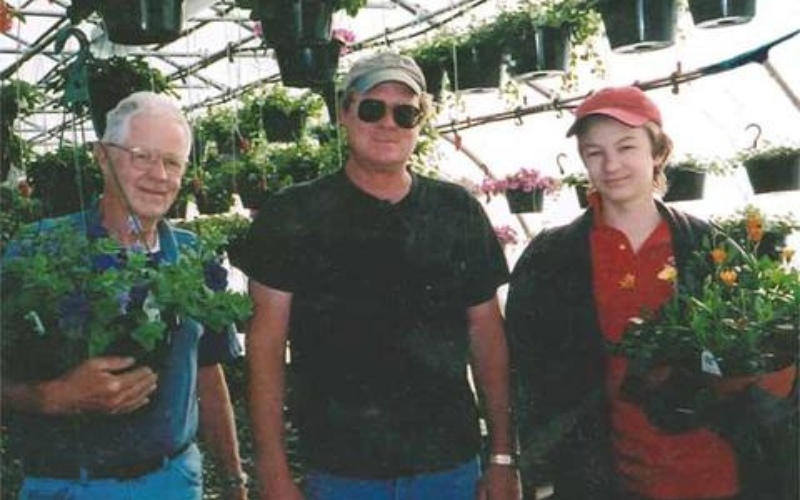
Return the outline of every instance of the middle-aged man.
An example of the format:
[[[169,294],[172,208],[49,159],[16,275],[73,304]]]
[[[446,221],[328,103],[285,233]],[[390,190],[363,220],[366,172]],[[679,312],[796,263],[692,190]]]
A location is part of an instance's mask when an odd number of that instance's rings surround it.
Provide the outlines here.
[[[199,419],[205,439],[218,460],[221,470],[230,477],[226,499],[245,499],[245,477],[242,473],[230,400],[224,375],[218,363],[236,357],[241,350],[233,333],[211,334],[191,319],[174,326],[164,366],[157,376],[148,367],[136,367],[132,357],[106,356],[92,358],[68,372],[42,380],[5,377],[23,364],[44,364],[44,359],[31,359],[32,354],[12,347],[4,350],[2,401],[11,418],[7,424],[13,449],[22,457],[25,476],[20,499],[121,500],[200,500],[202,491],[201,456],[194,441]],[[191,142],[191,129],[179,108],[169,98],[148,92],[138,92],[124,99],[108,114],[108,126],[102,141],[96,145],[95,153],[104,175],[104,192],[98,205],[87,211],[39,223],[39,232],[67,228],[93,235],[114,237],[128,252],[146,252],[153,263],[175,263],[183,250],[195,243],[192,234],[174,229],[162,219],[176,197],[184,173]],[[14,259],[13,243],[6,259]]]
[[[507,348],[495,289],[507,280],[507,266],[491,226],[479,203],[460,187],[412,173],[407,166],[430,102],[422,73],[412,59],[391,53],[383,53],[358,60],[346,76],[340,118],[348,136],[349,154],[344,170],[288,189],[268,201],[258,215],[246,240],[234,253],[234,262],[248,274],[255,310],[247,336],[250,377],[251,418],[256,442],[261,498],[273,500],[377,500],[402,499],[431,500],[517,499],[519,491],[508,392]],[[298,429],[300,455],[308,471],[303,491],[292,481],[283,434],[284,394],[288,393],[291,423]],[[475,398],[467,378],[469,361],[488,419],[489,459],[481,481],[478,454],[482,446]],[[291,340],[290,385],[284,367],[287,340]]]

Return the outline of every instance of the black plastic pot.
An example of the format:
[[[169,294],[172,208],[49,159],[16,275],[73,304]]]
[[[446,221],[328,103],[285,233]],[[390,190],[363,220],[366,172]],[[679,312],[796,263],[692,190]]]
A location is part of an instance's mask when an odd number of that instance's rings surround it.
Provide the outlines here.
[[[519,40],[512,46],[507,48],[510,59],[508,66],[509,74],[525,78],[536,78],[562,73],[569,67],[569,55],[571,47],[569,27],[565,25],[558,28],[550,27],[539,27],[531,25],[521,31]]]
[[[262,37],[268,46],[321,44],[331,41],[331,27],[334,8],[333,2],[324,0],[291,0],[279,2],[271,0],[269,8],[273,15],[260,18],[262,30]]]
[[[588,186],[575,186],[575,189],[579,204],[580,208],[587,208],[589,204],[588,201]]]
[[[664,48],[674,43],[675,28],[677,16],[676,0],[604,0],[597,5],[604,23],[607,37],[611,48],[617,52],[640,52]]]
[[[488,43],[477,43],[468,45],[463,45],[456,48],[456,57],[453,64],[448,65],[447,70],[450,82],[454,89],[461,90],[468,90],[494,88],[498,87],[500,83],[502,56],[502,47]]]
[[[535,189],[531,192],[527,192],[521,189],[508,189],[505,194],[511,213],[537,213],[542,211],[544,199],[544,189]]]
[[[443,80],[445,72],[445,68],[440,64],[432,62],[416,60],[425,78],[427,90],[427,92],[431,94],[436,101],[440,100],[443,88]]]
[[[791,156],[781,157],[768,157],[760,158],[756,157],[748,159],[744,162],[751,185],[755,194],[782,191],[800,190],[800,151]]]
[[[335,40],[326,43],[310,45],[283,45],[276,47],[276,55],[281,75],[281,79],[284,86],[305,88],[324,85],[333,81],[336,73],[342,44]]]
[[[703,195],[705,179],[705,173],[681,168],[667,168],[665,172],[668,188],[664,196],[664,201],[669,202],[695,200],[702,199]]]
[[[288,142],[297,141],[302,135],[307,119],[307,113],[301,109],[297,109],[289,113],[284,112],[278,109],[264,108],[261,113],[262,125],[266,136],[269,141],[276,142]]]
[[[689,0],[689,7],[695,25],[702,28],[706,28],[721,27],[746,23],[750,21],[756,14],[756,0]]]
[[[99,10],[104,22],[109,39],[115,43],[130,45],[142,45],[171,42],[179,38],[183,25],[184,0],[106,0],[101,3]]]

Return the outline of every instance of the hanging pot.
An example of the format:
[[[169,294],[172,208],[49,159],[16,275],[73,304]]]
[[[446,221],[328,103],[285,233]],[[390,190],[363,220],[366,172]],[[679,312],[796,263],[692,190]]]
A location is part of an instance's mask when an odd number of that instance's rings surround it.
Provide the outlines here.
[[[750,21],[756,14],[756,0],[689,0],[689,7],[695,25],[702,28],[722,27],[727,26],[746,23]]]
[[[331,28],[334,4],[331,0],[287,0],[279,2],[261,0],[269,3],[268,7],[261,9],[261,13],[266,11],[270,14],[259,17],[261,23],[262,37],[268,46],[274,47],[280,45],[297,45],[322,44],[330,41],[332,34]]]
[[[800,189],[800,150],[789,155],[768,157],[752,157],[744,161],[747,172],[753,191],[757,194],[770,192],[795,190]]]
[[[307,87],[320,86],[333,82],[336,73],[342,44],[336,39],[326,43],[307,45],[280,45],[275,48],[283,85],[293,87]]]
[[[507,200],[511,213],[537,213],[542,211],[544,198],[544,189],[537,188],[530,192],[520,189],[509,189],[505,192]]]
[[[487,41],[458,46],[456,50],[456,56],[453,64],[448,65],[447,71],[450,82],[455,90],[479,90],[499,87],[500,83],[502,56],[502,47]]]
[[[416,60],[417,63],[424,76],[426,83],[427,92],[433,96],[434,100],[439,101],[441,98],[443,87],[443,81],[445,73],[444,67],[440,64],[426,61]]]
[[[580,208],[587,208],[589,204],[588,201],[588,186],[579,185],[574,187],[575,189],[579,204]]]
[[[104,0],[101,4],[99,9],[109,40],[115,43],[130,45],[142,45],[171,42],[179,38],[183,27],[184,7],[184,0]]]
[[[665,175],[666,175],[668,188],[663,198],[665,202],[685,201],[702,199],[705,180],[705,173],[678,167],[666,168]]]
[[[267,140],[274,142],[290,142],[297,141],[302,135],[307,119],[307,114],[305,110],[301,109],[297,109],[288,113],[278,109],[265,107],[262,111],[261,116],[262,124]]]
[[[549,76],[565,72],[568,67],[571,47],[570,38],[570,30],[568,26],[554,27],[533,26],[532,24],[523,28],[519,34],[519,39],[512,46],[507,48],[510,58],[508,66],[509,74],[526,79],[530,79]]]
[[[597,5],[604,23],[607,37],[611,48],[617,52],[640,52],[664,48],[673,44],[677,17],[676,0],[603,0]]]

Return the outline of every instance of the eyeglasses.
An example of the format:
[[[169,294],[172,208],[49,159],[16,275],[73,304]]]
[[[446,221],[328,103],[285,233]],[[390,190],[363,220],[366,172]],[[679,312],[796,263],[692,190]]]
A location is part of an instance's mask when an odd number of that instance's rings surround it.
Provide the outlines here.
[[[187,160],[171,154],[165,154],[155,150],[146,149],[141,147],[128,147],[120,144],[109,142],[100,142],[101,145],[114,147],[127,152],[130,156],[131,163],[133,167],[143,171],[147,171],[159,163],[163,164],[166,171],[170,174],[181,174],[185,168]]]
[[[422,112],[420,108],[409,104],[405,104],[390,106],[384,101],[375,99],[364,99],[359,102],[357,113],[360,120],[369,123],[374,123],[380,121],[385,115],[388,109],[391,109],[392,114],[394,121],[398,127],[409,129],[413,128],[422,120]]]

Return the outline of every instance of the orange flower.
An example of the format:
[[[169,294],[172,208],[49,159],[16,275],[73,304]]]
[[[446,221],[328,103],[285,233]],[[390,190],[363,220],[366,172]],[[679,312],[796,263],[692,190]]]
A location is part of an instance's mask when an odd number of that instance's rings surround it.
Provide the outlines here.
[[[675,267],[669,264],[665,264],[664,268],[657,275],[658,279],[672,283],[674,283],[677,277],[677,271]]]
[[[724,249],[720,248],[715,248],[711,253],[712,260],[716,264],[721,264],[727,259],[727,254]]]
[[[621,289],[633,289],[635,286],[636,280],[634,275],[630,273],[626,273],[623,277],[618,284]]]
[[[755,213],[749,213],[746,217],[745,223],[747,235],[748,239],[754,242],[760,242],[763,237],[763,222],[759,214]]]
[[[12,8],[4,1],[0,0],[0,32],[4,33],[10,31],[12,24],[12,20],[14,16],[14,12]]]
[[[726,285],[730,287],[735,286],[737,281],[738,275],[736,271],[731,269],[726,270],[719,271],[719,277],[722,282]]]

